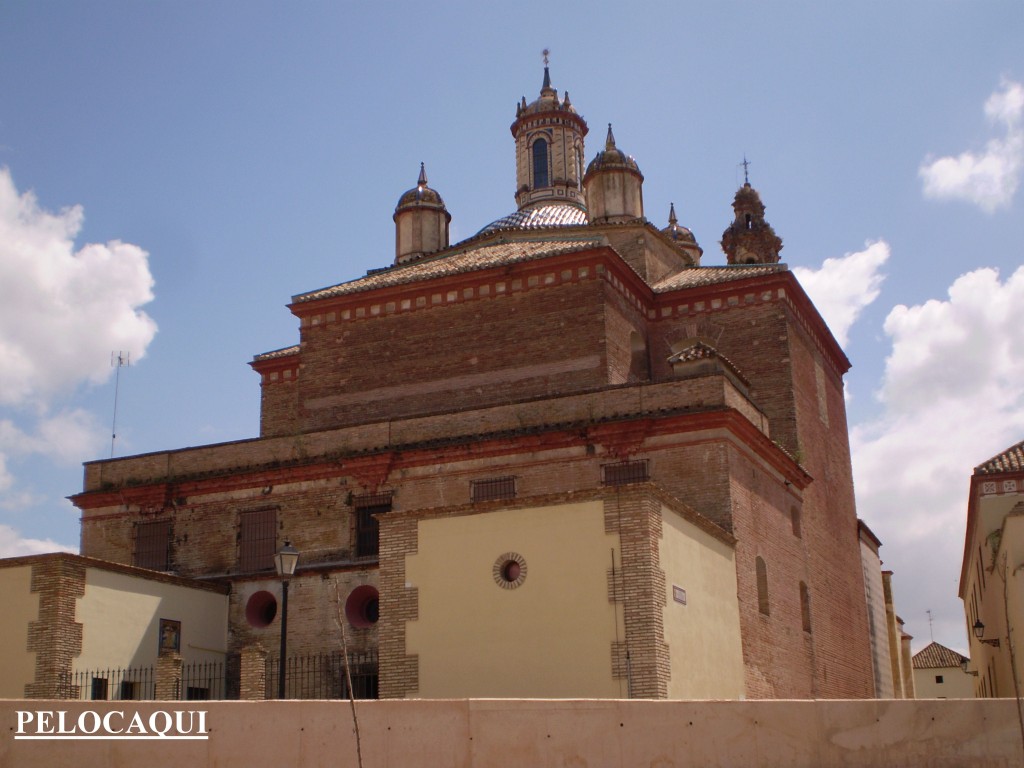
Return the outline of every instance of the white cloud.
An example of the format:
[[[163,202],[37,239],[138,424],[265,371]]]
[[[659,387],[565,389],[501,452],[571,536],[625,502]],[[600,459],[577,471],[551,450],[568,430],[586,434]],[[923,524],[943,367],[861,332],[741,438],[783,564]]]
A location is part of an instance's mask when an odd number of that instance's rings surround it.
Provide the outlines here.
[[[86,458],[97,454],[106,436],[95,415],[79,408],[62,411],[54,415],[41,418],[33,425],[33,433],[26,433],[9,419],[0,420],[0,454],[24,456],[31,454],[38,454],[65,464],[77,464]]]
[[[83,209],[77,205],[54,214],[40,208],[33,193],[19,194],[7,169],[0,169],[0,285],[4,285],[4,301],[0,303],[0,405],[46,404],[47,399],[85,382],[100,383],[109,377],[111,351],[128,351],[134,360],[142,358],[157,329],[154,321],[138,308],[152,300],[153,279],[149,271],[146,252],[128,243],[87,244],[76,251],[74,242],[83,222]]]
[[[17,530],[7,525],[0,524],[0,557],[4,558],[46,553],[58,551],[77,552],[75,548],[47,539],[37,539],[22,537]]]
[[[910,307],[897,305],[889,314],[883,327],[893,343],[878,396],[884,407],[881,416],[852,428],[851,441],[859,513],[886,543],[882,554],[896,555],[894,562],[901,595],[914,595],[919,604],[896,606],[904,613],[922,614],[934,608],[943,625],[962,634],[963,620],[957,594],[970,476],[975,466],[1024,438],[1024,327],[1019,318],[1019,308],[1024,305],[1024,270],[1023,266],[1003,282],[993,269],[979,269],[959,277],[949,288],[948,298]]]
[[[837,258],[828,258],[818,270],[800,267],[793,268],[793,272],[812,300],[839,344],[846,347],[849,330],[862,311],[876,299],[885,277],[880,270],[890,256],[890,248],[885,241],[866,242],[866,249]]]
[[[111,352],[126,351],[135,361],[142,358],[157,329],[155,323],[139,308],[153,299],[153,283],[145,250],[120,241],[76,247],[74,240],[82,228],[83,210],[78,205],[53,213],[40,208],[33,193],[19,193],[8,170],[0,167],[0,284],[4,291],[0,306],[0,510],[23,520],[28,509],[37,514],[42,504],[55,501],[20,480],[19,471],[30,456],[67,467],[97,454],[105,436],[94,415],[82,409],[62,406],[61,401],[83,384],[104,382],[111,374]],[[62,548],[53,541],[27,538],[10,526],[0,525],[0,555],[25,554]]]
[[[935,159],[928,158],[919,170],[923,183],[923,192],[926,197],[942,200],[962,200],[975,204],[988,213],[1009,205],[1019,185],[1024,166],[1024,85],[1004,79],[999,90],[992,94],[986,102],[984,110],[989,122],[1005,129],[1005,136],[988,140],[982,152],[966,151],[956,156],[946,156]]]

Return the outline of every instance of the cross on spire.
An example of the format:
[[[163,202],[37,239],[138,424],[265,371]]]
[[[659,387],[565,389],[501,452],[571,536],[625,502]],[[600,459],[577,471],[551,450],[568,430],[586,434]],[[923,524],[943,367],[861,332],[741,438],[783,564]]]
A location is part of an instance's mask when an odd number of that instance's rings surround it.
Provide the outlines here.
[[[745,184],[749,185],[749,167],[750,163],[744,153],[744,159],[741,164],[744,168],[744,180]]]

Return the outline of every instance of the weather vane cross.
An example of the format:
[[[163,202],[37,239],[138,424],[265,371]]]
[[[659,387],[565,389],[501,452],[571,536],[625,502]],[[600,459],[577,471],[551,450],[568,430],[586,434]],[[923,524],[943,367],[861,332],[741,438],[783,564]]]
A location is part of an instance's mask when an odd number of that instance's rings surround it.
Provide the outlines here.
[[[750,163],[744,154],[744,159],[741,164],[744,168],[744,180],[745,184],[749,184],[749,167]]]

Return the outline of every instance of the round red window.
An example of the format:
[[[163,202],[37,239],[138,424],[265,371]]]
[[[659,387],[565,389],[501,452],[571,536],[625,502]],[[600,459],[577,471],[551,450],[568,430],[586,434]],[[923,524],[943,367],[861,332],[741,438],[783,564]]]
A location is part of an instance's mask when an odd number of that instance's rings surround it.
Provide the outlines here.
[[[277,609],[277,600],[273,594],[264,589],[253,594],[246,603],[245,616],[251,627],[262,628],[269,626],[276,617]]]
[[[348,620],[354,627],[361,628],[371,627],[379,621],[379,594],[377,589],[370,585],[361,585],[351,592],[345,604],[345,613]]]

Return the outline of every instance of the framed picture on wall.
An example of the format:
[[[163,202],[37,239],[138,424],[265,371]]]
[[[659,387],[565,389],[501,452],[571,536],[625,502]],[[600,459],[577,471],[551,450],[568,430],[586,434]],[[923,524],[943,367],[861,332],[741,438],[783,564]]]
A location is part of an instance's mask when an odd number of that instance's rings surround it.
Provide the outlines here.
[[[181,622],[176,620],[160,619],[159,630],[159,653],[180,652],[180,646]]]

